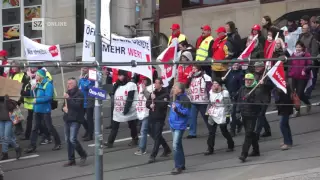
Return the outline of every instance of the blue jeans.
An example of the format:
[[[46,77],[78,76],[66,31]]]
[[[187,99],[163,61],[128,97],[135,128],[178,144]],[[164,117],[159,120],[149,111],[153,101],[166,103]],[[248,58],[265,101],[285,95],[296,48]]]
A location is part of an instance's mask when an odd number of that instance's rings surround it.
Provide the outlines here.
[[[192,136],[196,136],[197,134],[197,121],[198,113],[199,111],[201,115],[205,122],[209,121],[208,120],[208,115],[206,115],[207,104],[192,104],[191,109],[191,111],[189,117],[189,126],[190,124],[189,135]]]
[[[8,151],[8,147],[10,143],[14,148],[16,148],[18,147],[15,136],[13,132],[13,125],[12,121],[8,120],[10,121],[0,121],[0,135],[2,147],[2,151],[3,153],[7,153]]]
[[[140,132],[141,136],[139,143],[139,147],[142,152],[145,152],[146,150],[147,141],[148,129],[148,117],[147,117],[143,119],[141,123],[141,128]]]
[[[283,115],[282,117],[281,115],[280,124],[280,129],[283,136],[284,142],[284,144],[288,145],[292,145],[293,143],[291,131],[289,123],[289,115]]]
[[[175,168],[181,168],[185,166],[185,157],[182,143],[182,139],[184,132],[184,130],[178,130],[172,129],[173,143],[174,158],[175,164]]]
[[[268,107],[267,105],[262,107],[261,112],[257,119],[256,130],[257,131],[255,131],[258,136],[260,136],[260,134],[263,128],[264,128],[265,132],[271,132],[271,129],[266,117],[265,113],[266,113]]]
[[[61,141],[59,135],[56,130],[52,123],[51,113],[35,113],[35,122],[34,126],[32,130],[31,137],[31,145],[32,147],[36,147],[37,140],[38,136],[38,132],[41,127],[41,123],[44,122],[48,131],[47,133],[51,133],[53,135],[55,142],[56,145],[60,145],[61,143]],[[46,137],[49,137],[51,135],[46,135]]]
[[[76,150],[80,157],[86,157],[87,155],[86,153],[77,139],[78,134],[80,126],[80,124],[76,122],[65,122],[65,126],[64,130],[65,134],[65,139],[67,144],[68,150],[68,160],[71,161],[75,161],[75,152]]]

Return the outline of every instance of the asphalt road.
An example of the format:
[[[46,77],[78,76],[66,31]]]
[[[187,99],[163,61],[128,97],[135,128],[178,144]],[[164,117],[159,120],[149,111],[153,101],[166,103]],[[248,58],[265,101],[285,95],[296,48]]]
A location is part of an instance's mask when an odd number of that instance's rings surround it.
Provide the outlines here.
[[[198,125],[198,138],[194,139],[184,139],[183,141],[186,157],[186,165],[187,169],[183,174],[176,176],[169,175],[173,165],[172,157],[164,158],[157,158],[157,162],[153,164],[147,164],[149,153],[143,156],[134,156],[136,148],[132,148],[127,145],[130,139],[130,133],[126,123],[121,124],[115,147],[111,149],[104,149],[104,180],[111,180],[139,179],[152,180],[164,179],[169,180],[173,179],[178,180],[190,180],[199,179],[204,180],[221,179],[225,180],[270,179],[301,179],[306,177],[313,179],[318,179],[320,172],[320,156],[319,152],[320,144],[320,125],[319,121],[320,107],[313,106],[311,113],[307,116],[302,108],[302,116],[297,118],[290,119],[290,123],[293,135],[294,147],[288,151],[280,151],[279,148],[281,139],[281,135],[279,127],[279,118],[276,112],[270,108],[267,117],[272,129],[272,137],[262,138],[260,142],[261,156],[256,158],[249,158],[247,163],[240,163],[237,158],[241,151],[240,149],[244,138],[243,132],[233,139],[236,144],[236,148],[235,152],[227,153],[225,151],[227,147],[226,141],[219,132],[216,138],[216,153],[211,156],[203,156],[203,153],[206,149],[206,142],[207,130],[202,120],[199,116]],[[14,160],[14,152],[9,153],[11,160],[0,163],[5,173],[5,180],[12,180],[28,179],[33,180],[84,180],[95,179],[94,172],[94,150],[93,141],[89,142],[81,142],[83,146],[89,154],[87,166],[83,167],[76,166],[68,168],[61,167],[67,160],[66,146],[63,143],[63,149],[55,152],[51,151],[52,145],[39,146],[35,154],[26,155],[20,160]],[[63,123],[60,111],[56,110],[53,114],[53,121],[63,140]],[[108,106],[108,102],[104,102],[104,125],[108,125],[110,112]],[[320,87],[315,90],[312,102],[320,102]],[[167,126],[164,133],[165,139],[171,144],[172,138]],[[152,147],[152,140],[148,138],[148,152],[150,152]],[[104,130],[104,139],[106,139],[111,130]],[[20,142],[22,147],[26,147],[29,141]],[[83,129],[80,130],[79,138],[83,133]]]

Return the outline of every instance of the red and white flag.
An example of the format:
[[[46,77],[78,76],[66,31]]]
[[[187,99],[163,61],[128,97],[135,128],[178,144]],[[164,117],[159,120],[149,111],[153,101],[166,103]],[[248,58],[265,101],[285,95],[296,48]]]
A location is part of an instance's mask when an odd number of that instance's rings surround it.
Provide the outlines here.
[[[173,38],[175,39],[172,39],[172,42],[169,47],[166,48],[157,58],[157,62],[173,62],[178,61],[177,56],[178,53],[177,52],[179,42],[177,38]],[[161,75],[163,82],[163,86],[166,87],[168,86],[171,79],[175,77],[176,71],[176,65],[161,64],[159,66],[161,70]]]
[[[285,73],[283,63],[282,61],[277,61],[277,63],[269,70],[267,74],[268,76],[277,87],[277,88],[281,89],[284,93],[287,93],[287,86],[285,78]]]
[[[266,59],[271,59],[273,56],[274,50],[275,52],[276,40],[278,39],[279,33],[279,31],[276,36],[274,41],[270,44],[269,51],[268,50]],[[267,61],[265,65],[265,68],[269,70],[269,68],[270,70],[272,66],[272,62],[271,61]]]
[[[313,72],[311,69],[309,79],[308,81],[305,89],[304,92],[308,91],[306,90],[308,89],[313,85],[313,81],[314,75],[313,77]]]
[[[257,42],[258,35],[256,35],[251,41],[250,43],[238,58],[239,60],[243,60],[249,58],[250,58],[252,51],[255,49]],[[242,65],[242,69],[244,69],[244,70],[248,68],[248,64],[250,63],[246,62],[241,62],[240,64]],[[250,59],[249,60],[250,62]]]

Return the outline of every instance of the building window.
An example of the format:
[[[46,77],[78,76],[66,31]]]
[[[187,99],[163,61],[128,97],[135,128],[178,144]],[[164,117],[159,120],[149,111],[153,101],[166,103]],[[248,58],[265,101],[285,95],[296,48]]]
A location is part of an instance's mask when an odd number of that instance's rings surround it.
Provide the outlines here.
[[[262,4],[269,3],[278,2],[285,1],[283,0],[260,0],[260,3]]]
[[[182,5],[183,8],[187,8],[198,7],[206,6],[219,5],[231,3],[235,3],[249,1],[253,1],[251,0],[183,0]]]
[[[7,50],[10,58],[15,57],[21,57],[23,51],[21,48],[21,40],[23,35],[40,43],[41,43],[42,39],[42,31],[38,31],[32,30],[31,23],[33,18],[39,18],[43,17],[42,14],[42,0],[3,0],[0,6],[2,18],[1,21],[2,28],[0,30],[3,37],[0,38],[0,43],[1,49]],[[20,31],[23,29],[23,32]]]

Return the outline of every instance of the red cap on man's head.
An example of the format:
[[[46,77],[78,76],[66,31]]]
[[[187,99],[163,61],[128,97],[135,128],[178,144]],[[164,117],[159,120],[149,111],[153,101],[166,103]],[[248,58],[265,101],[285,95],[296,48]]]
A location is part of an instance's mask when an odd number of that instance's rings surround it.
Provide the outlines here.
[[[226,30],[224,26],[222,26],[217,29],[216,30],[217,33],[222,33],[220,32],[226,33]]]
[[[7,57],[8,56],[8,52],[5,50],[1,50],[0,52],[0,56],[3,57]]]
[[[211,31],[211,27],[209,25],[205,25],[201,27],[202,30],[207,31]]]
[[[172,24],[172,25],[171,29],[174,30],[180,29],[180,25],[178,24]]]

